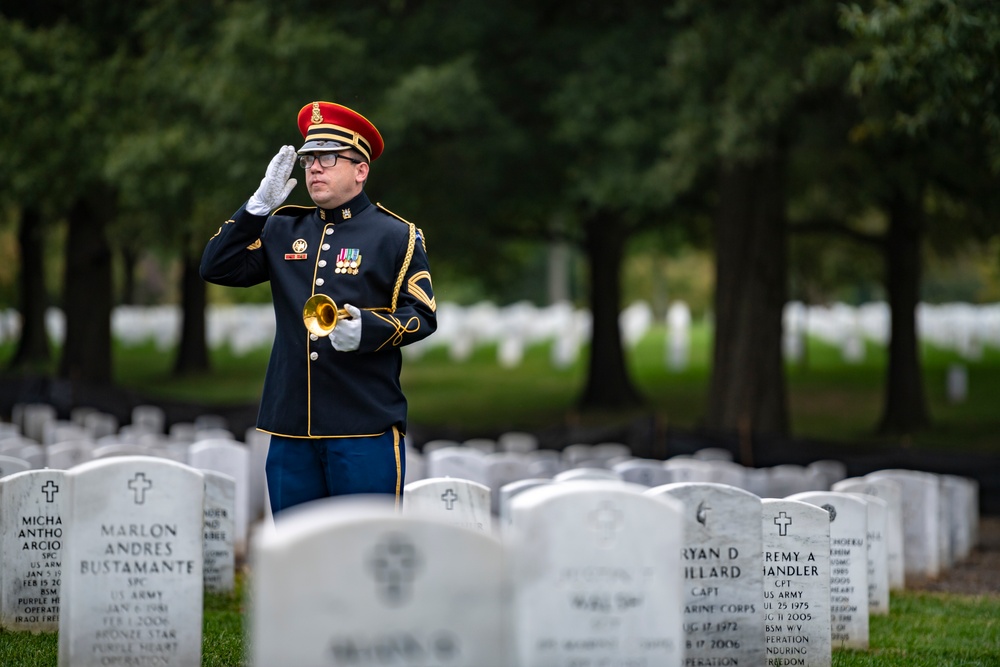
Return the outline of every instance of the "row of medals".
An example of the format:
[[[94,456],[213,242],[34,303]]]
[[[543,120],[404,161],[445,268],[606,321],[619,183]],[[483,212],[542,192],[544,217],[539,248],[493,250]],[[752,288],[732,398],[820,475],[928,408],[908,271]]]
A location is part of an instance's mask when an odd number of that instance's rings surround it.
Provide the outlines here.
[[[336,264],[335,273],[340,274],[346,274],[357,275],[359,271],[358,267],[359,261],[352,261],[348,262],[344,261],[337,261]]]

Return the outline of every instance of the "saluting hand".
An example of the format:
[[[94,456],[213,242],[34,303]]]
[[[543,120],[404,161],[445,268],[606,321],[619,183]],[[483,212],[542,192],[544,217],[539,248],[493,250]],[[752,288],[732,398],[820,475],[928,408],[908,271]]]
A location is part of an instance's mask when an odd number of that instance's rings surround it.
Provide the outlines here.
[[[297,155],[293,146],[287,145],[282,147],[269,163],[265,175],[258,188],[247,203],[246,211],[254,215],[267,215],[281,204],[296,185],[298,180],[289,178],[296,162]]]
[[[336,325],[329,336],[332,346],[336,351],[345,352],[357,350],[360,346],[362,323],[360,310],[352,305],[344,304],[344,310],[350,315],[350,319],[344,318],[338,319]]]

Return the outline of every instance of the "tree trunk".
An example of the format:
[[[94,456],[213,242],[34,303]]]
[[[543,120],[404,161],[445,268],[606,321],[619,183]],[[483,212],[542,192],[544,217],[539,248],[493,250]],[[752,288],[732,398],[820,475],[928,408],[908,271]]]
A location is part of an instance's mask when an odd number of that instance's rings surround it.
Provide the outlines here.
[[[773,156],[750,163],[740,163],[722,168],[719,189],[720,202],[715,221],[716,274],[714,350],[706,426],[718,430],[785,435],[788,430],[787,398],[782,353],[782,317],[786,296],[785,164],[783,156]]]
[[[916,325],[916,310],[918,305],[921,276],[921,246],[924,230],[924,216],[921,192],[910,195],[897,191],[889,205],[889,226],[885,242],[886,284],[891,315],[891,335],[889,347],[884,409],[878,431],[883,434],[908,434],[931,424],[925,395]]]
[[[590,273],[590,302],[592,317],[592,334],[587,382],[579,403],[580,407],[606,409],[634,407],[642,405],[642,399],[633,384],[626,367],[619,324],[619,316],[621,309],[621,267],[627,235],[622,233],[621,228],[605,215],[597,214],[585,221],[585,237],[584,244]]]
[[[9,370],[24,370],[46,368],[51,358],[51,350],[45,323],[45,317],[48,301],[45,283],[45,243],[40,213],[37,209],[29,207],[20,211],[18,238],[21,262],[20,267],[20,279],[18,287],[19,310],[21,317],[21,330],[17,348],[9,364]]]
[[[135,305],[136,301],[136,268],[138,261],[138,254],[137,249],[127,244],[120,247],[119,251],[122,262],[122,285],[120,293],[119,302],[122,305]]]
[[[112,252],[107,237],[107,222],[114,216],[109,211],[110,196],[79,199],[68,215],[68,230],[63,295],[63,308],[66,323],[65,336],[59,371],[60,377],[67,378],[74,384],[109,385],[112,381],[111,325],[112,297]]]
[[[209,358],[206,337],[206,310],[207,288],[199,273],[200,256],[191,252],[189,243],[184,243],[182,263],[182,324],[180,341],[174,367],[174,375],[180,375],[207,371],[209,367]]]

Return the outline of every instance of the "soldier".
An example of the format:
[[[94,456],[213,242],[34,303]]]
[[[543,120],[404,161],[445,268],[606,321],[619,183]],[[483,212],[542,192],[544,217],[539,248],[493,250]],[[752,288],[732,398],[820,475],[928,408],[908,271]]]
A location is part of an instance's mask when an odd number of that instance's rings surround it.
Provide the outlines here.
[[[271,161],[258,189],[206,245],[200,271],[206,282],[244,288],[269,280],[277,328],[265,379],[256,428],[272,435],[265,472],[272,512],[324,497],[356,493],[388,493],[400,504],[405,472],[404,441],[407,404],[400,385],[401,347],[429,336],[436,328],[436,306],[423,236],[419,229],[368,199],[364,191],[371,164],[383,153],[383,139],[370,120],[350,109],[330,102],[313,102],[300,109],[297,122],[305,141],[299,150],[284,145]],[[310,332],[303,321],[303,307],[313,294],[327,294],[341,314],[330,331]],[[297,160],[302,169],[313,207],[280,206],[298,182],[290,176]]]

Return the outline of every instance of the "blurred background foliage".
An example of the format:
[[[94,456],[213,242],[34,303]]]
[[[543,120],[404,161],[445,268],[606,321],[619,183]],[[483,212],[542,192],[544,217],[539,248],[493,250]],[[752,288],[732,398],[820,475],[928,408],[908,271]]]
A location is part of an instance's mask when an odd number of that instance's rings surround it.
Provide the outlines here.
[[[596,330],[583,403],[633,396],[614,321],[623,304],[646,299],[660,318],[676,299],[717,321],[712,394],[733,393],[709,410],[709,420],[726,429],[745,418],[770,430],[784,430],[782,372],[775,334],[776,303],[887,300],[904,319],[893,322],[903,348],[890,354],[890,373],[920,367],[917,351],[904,349],[915,300],[984,302],[1000,299],[1000,69],[1000,14],[991,0],[865,0],[857,3],[697,0],[671,2],[562,0],[345,0],[334,5],[303,0],[138,0],[121,4],[97,0],[0,1],[0,304],[22,311],[25,339],[36,339],[46,305],[63,306],[71,333],[59,373],[76,380],[105,380],[110,357],[85,352],[106,334],[88,331],[117,304],[181,304],[186,325],[175,371],[206,370],[203,306],[211,302],[266,302],[267,286],[236,291],[204,286],[196,277],[203,244],[254,190],[270,158],[282,144],[299,144],[296,111],[314,100],[336,100],[374,119],[387,143],[367,188],[370,196],[424,229],[439,299],[461,303],[570,300],[593,310]],[[30,369],[49,353],[44,343],[23,343],[8,366]],[[288,202],[310,204],[301,185]],[[739,302],[761,308],[748,314],[733,309]],[[762,406],[749,404],[773,392],[776,400]]]

